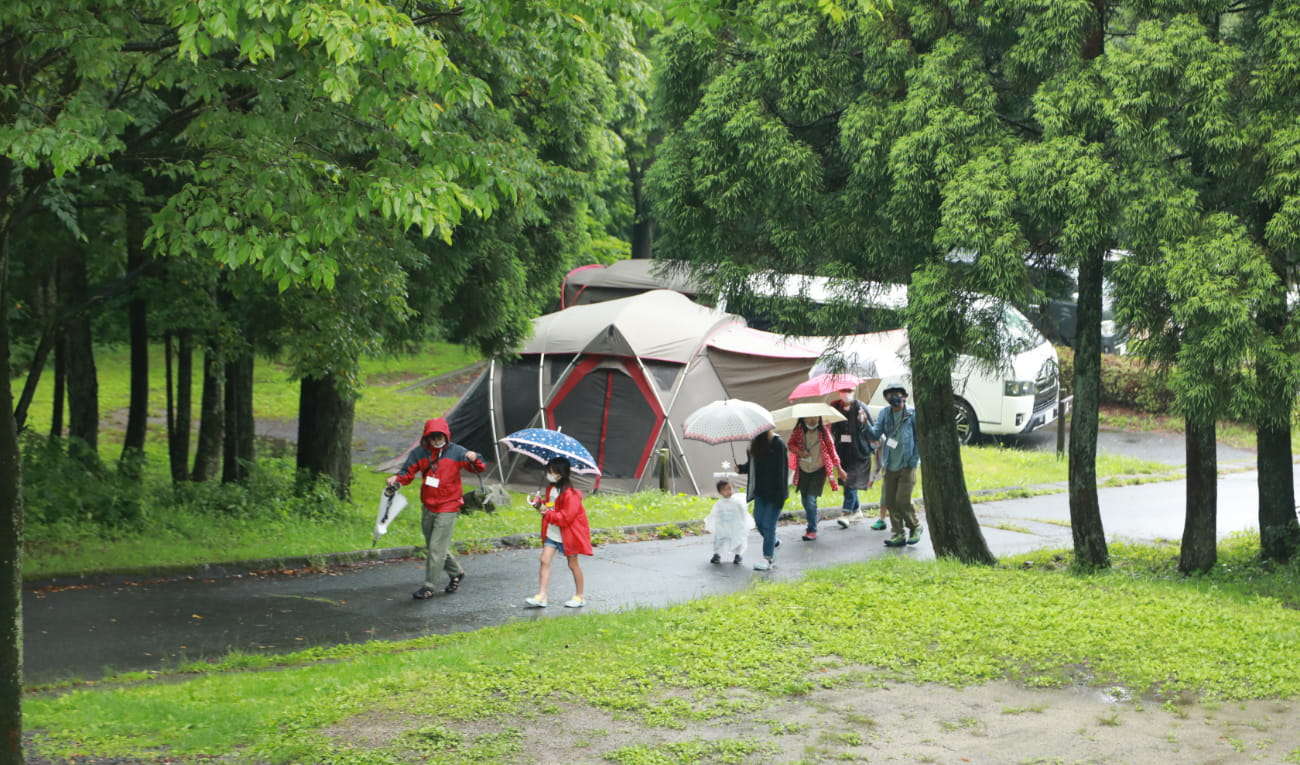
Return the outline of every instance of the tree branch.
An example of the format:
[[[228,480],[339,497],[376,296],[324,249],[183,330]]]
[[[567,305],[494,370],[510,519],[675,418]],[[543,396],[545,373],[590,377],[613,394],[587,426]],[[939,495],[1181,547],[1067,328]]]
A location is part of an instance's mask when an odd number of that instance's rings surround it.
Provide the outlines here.
[[[462,15],[465,10],[463,6],[457,6],[446,11],[432,12],[427,13],[418,17],[413,17],[412,21],[415,26],[423,26],[440,20],[446,18],[453,18]]]
[[[121,49],[124,52],[155,52],[168,49],[179,45],[179,39],[173,35],[168,36],[152,41],[142,41],[128,42],[123,45]]]

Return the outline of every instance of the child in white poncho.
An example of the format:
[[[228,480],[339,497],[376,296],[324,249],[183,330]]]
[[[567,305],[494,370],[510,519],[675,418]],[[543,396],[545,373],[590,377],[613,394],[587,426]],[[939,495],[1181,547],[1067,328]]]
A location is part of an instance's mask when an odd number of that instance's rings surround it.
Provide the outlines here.
[[[730,482],[724,478],[715,485],[721,498],[715,503],[710,514],[705,521],[705,530],[714,534],[714,553],[709,563],[717,564],[721,562],[723,555],[733,556],[733,564],[740,564],[748,543],[748,532],[756,526],[747,509],[744,494],[735,492]]]

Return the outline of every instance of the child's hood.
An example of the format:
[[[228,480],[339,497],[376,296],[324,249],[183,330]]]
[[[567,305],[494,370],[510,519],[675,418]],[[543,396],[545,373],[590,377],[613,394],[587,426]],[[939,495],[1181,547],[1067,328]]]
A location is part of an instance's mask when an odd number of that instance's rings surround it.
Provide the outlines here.
[[[445,418],[435,418],[425,421],[422,439],[427,438],[434,434],[439,433],[443,435],[449,443],[451,440],[451,432],[449,427]]]

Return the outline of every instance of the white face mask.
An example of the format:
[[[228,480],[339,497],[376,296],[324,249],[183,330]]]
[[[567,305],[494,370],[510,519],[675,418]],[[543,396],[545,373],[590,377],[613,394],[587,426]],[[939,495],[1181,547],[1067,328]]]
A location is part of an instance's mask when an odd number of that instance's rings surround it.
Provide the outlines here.
[[[560,478],[559,474],[547,472],[546,477],[548,482],[553,484],[558,482]]]
[[[854,393],[851,391],[844,391],[839,393],[840,399],[844,403],[851,403],[854,399]]]
[[[434,449],[441,449],[446,445],[446,441],[444,437],[439,436],[434,438],[430,439],[431,444]]]

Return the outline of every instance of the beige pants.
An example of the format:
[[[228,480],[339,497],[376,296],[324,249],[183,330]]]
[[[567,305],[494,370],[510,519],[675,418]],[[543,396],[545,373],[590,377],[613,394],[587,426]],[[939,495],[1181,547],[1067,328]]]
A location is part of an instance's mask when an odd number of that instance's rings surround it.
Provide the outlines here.
[[[881,505],[889,510],[891,530],[895,535],[904,533],[904,526],[909,531],[918,527],[919,523],[912,505],[911,499],[915,484],[915,469],[902,469],[895,471],[886,471],[884,476],[881,499]]]
[[[422,529],[426,542],[425,587],[435,588],[434,580],[439,567],[450,576],[462,575],[463,570],[451,549],[451,540],[458,512],[442,513],[435,513],[423,510]]]

